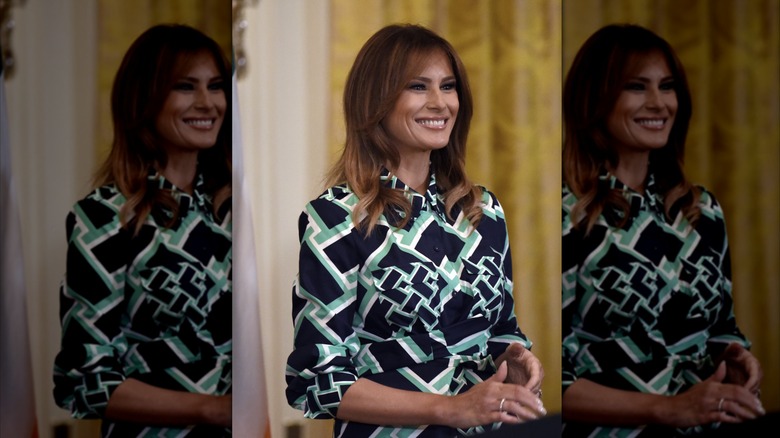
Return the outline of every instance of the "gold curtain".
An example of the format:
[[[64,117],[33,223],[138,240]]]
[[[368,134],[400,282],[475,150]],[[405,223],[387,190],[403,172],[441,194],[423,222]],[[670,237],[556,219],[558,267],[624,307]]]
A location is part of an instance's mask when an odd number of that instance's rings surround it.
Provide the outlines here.
[[[615,22],[630,22],[648,27],[669,41],[685,66],[693,98],[693,115],[686,153],[686,173],[691,180],[710,189],[721,203],[725,213],[731,250],[735,311],[738,325],[753,343],[752,350],[763,365],[762,401],[767,410],[780,410],[780,237],[780,74],[780,0],[740,0],[563,0],[563,30],[564,68],[568,69],[577,50],[587,37],[603,25]]]
[[[345,134],[341,101],[345,79],[359,49],[371,35],[385,25],[404,22],[424,25],[439,33],[455,47],[465,64],[474,95],[475,109],[468,146],[467,170],[472,180],[487,187],[497,195],[506,212],[513,259],[514,292],[519,323],[522,329],[534,342],[533,352],[542,360],[545,371],[543,390],[545,406],[551,412],[560,411],[560,195],[561,185],[560,162],[561,128],[560,102],[561,64],[561,0],[370,0],[331,0],[330,133],[331,157],[335,158],[343,146]]]
[[[117,70],[125,53],[134,40],[144,31],[155,24],[168,23],[187,24],[200,30],[218,42],[228,57],[231,52],[232,11],[230,2],[225,0],[136,0],[132,1],[120,0],[98,0],[97,23],[98,32],[97,77],[98,119],[96,123],[96,144],[97,162],[102,162],[109,150],[113,136],[110,107],[111,87]]]

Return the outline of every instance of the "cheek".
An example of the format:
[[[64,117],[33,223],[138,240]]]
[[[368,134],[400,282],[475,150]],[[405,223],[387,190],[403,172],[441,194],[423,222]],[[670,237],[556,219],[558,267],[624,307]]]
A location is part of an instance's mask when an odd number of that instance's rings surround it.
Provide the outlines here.
[[[673,116],[676,112],[678,108],[678,102],[676,96],[671,96],[668,101],[667,103],[667,107]]]
[[[220,114],[224,114],[227,107],[227,102],[224,94],[220,94],[214,99],[215,105],[215,106]]]

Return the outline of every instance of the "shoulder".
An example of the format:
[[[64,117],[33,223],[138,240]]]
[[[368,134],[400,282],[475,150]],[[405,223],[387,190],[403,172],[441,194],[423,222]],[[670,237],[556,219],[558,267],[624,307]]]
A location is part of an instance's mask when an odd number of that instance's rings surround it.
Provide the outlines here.
[[[505,213],[503,207],[496,194],[491,191],[487,188],[481,185],[475,185],[481,192],[481,197],[478,201],[483,213],[483,218],[486,216],[500,222],[505,222]]]
[[[119,216],[119,212],[126,199],[114,185],[106,185],[94,189],[83,198],[74,203],[67,216],[66,223],[66,232],[69,237],[77,226],[82,229],[104,232],[114,233],[118,232],[121,227]]]
[[[314,219],[321,222],[326,226],[330,228],[347,221],[351,221],[351,214],[358,201],[357,197],[351,189],[345,184],[340,184],[327,189],[314,199],[307,203],[301,215],[301,221],[305,218]]]
[[[497,208],[502,209],[501,204],[498,199],[497,195],[484,186],[480,185],[475,185],[481,194],[479,201],[483,208]]]
[[[73,205],[70,214],[80,217],[89,218],[94,221],[108,222],[115,219],[118,219],[117,215],[122,206],[127,200],[114,185],[105,185],[94,189],[88,194]]]
[[[703,186],[698,185],[696,186],[699,191],[699,198],[698,205],[700,209],[702,217],[705,217],[720,222],[724,220],[724,214],[721,206],[714,194]]]
[[[577,202],[577,198],[568,186],[565,183],[562,187],[562,207],[564,212],[569,213],[576,203]]]
[[[705,187],[701,185],[696,186],[699,191],[700,196],[699,199],[699,203],[700,207],[704,208],[708,208],[719,207],[719,203],[716,198],[713,192],[710,191]]]

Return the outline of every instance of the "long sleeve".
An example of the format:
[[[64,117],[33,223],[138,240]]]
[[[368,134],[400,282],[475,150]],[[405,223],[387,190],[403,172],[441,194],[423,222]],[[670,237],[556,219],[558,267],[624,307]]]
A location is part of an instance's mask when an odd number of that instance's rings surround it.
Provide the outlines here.
[[[567,204],[567,192],[564,192],[563,198],[562,225],[562,283],[561,287],[562,295],[561,299],[562,307],[562,386],[564,392],[576,379],[576,374],[574,368],[574,357],[580,348],[578,338],[574,335],[572,320],[574,316],[576,303],[577,273],[579,265],[579,261],[577,256],[579,243],[579,235],[573,228],[570,213],[571,206]],[[569,202],[573,201],[573,196],[569,195]]]
[[[702,189],[700,204],[702,214],[697,227],[708,239],[711,243],[710,253],[715,255],[712,266],[702,263],[695,272],[699,272],[703,269],[710,269],[709,275],[701,277],[698,281],[704,281],[705,278],[710,279],[713,291],[720,303],[710,331],[710,337],[708,341],[708,350],[713,357],[719,356],[728,344],[734,342],[740,343],[746,348],[750,348],[751,344],[738,328],[735,317],[732,293],[731,268],[728,240],[724,215],[720,205],[712,193]]]
[[[127,236],[125,231],[121,231],[117,217],[117,206],[92,199],[87,199],[77,204],[67,217],[67,272],[60,291],[60,316],[62,327],[61,349],[55,360],[54,369],[54,398],[58,405],[71,411],[75,418],[91,418],[102,417],[111,394],[126,378],[119,357],[127,351],[128,344],[120,329],[120,320],[123,315],[125,275]]]
[[[497,322],[493,327],[491,337],[488,342],[488,351],[494,360],[505,351],[509,343],[519,342],[526,348],[531,349],[533,344],[521,330],[516,317],[514,301],[514,287],[512,271],[512,259],[508,231],[502,206],[495,195],[485,189],[483,193],[483,212],[486,212],[484,220],[488,220],[497,222],[485,228],[495,230],[502,233],[504,242],[499,269],[499,276],[502,280],[501,296],[502,304]]]
[[[356,381],[358,376],[352,358],[358,351],[359,343],[353,329],[358,271],[358,263],[354,257],[355,251],[351,243],[353,231],[348,209],[342,209],[341,205],[323,200],[311,202],[300,216],[299,225],[300,250],[299,263],[299,273],[294,285],[293,304],[295,339],[294,350],[288,358],[286,377],[288,386],[286,394],[290,405],[304,411],[306,418],[330,418],[335,416],[342,397],[350,385]],[[331,221],[334,217],[343,219]]]

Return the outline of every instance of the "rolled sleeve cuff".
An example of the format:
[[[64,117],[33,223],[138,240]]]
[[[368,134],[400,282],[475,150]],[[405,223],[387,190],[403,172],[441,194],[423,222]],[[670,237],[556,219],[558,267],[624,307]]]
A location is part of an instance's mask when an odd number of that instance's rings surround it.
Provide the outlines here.
[[[308,418],[319,419],[335,418],[341,401],[344,395],[349,388],[357,379],[357,375],[353,373],[340,371],[323,374],[319,374],[314,380],[313,384],[308,387],[306,395],[305,402],[301,407],[304,411],[304,416]]]
[[[74,387],[70,394],[62,392],[63,387],[58,387],[55,391],[55,396],[60,406],[70,410],[74,418],[84,419],[103,418],[109,400],[112,394],[120,384],[124,382],[125,376],[120,373],[112,372],[103,372],[105,373],[92,374],[83,376],[80,383]]]

